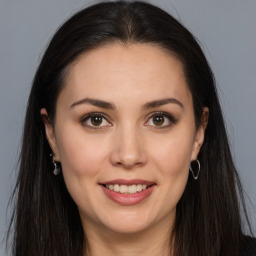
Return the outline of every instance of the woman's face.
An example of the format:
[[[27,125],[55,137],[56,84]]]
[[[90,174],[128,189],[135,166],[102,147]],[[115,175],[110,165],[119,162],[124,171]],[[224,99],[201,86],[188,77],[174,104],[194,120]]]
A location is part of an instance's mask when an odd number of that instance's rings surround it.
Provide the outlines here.
[[[142,44],[123,45],[119,44],[112,44],[89,52],[83,55],[71,68],[64,87],[57,100],[56,117],[54,129],[49,123],[45,123],[47,137],[57,161],[61,162],[63,175],[68,191],[78,207],[84,229],[91,228],[97,228],[122,233],[129,233],[142,231],[152,227],[171,227],[175,218],[176,206],[184,190],[188,179],[190,162],[196,158],[204,139],[204,124],[196,130],[195,125],[192,98],[184,74],[181,62],[157,46]],[[41,114],[47,114],[46,110],[42,109]]]

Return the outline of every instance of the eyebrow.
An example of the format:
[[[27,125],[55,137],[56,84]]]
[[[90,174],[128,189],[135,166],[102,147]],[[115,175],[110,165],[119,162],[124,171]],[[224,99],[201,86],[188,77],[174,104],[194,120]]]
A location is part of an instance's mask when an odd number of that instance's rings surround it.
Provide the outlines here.
[[[70,109],[78,105],[83,104],[88,104],[101,108],[113,110],[116,109],[115,105],[113,104],[102,100],[89,98],[84,98],[86,99],[83,99],[73,103],[70,107]],[[178,100],[174,98],[163,98],[165,99],[155,100],[147,103],[142,106],[142,109],[145,110],[152,108],[154,108],[171,103],[176,104],[183,108],[184,108],[183,104]]]
[[[84,98],[86,99],[83,99],[73,103],[70,107],[70,109],[74,107],[75,106],[82,104],[88,104],[98,107],[106,109],[111,109],[111,110],[115,109],[115,108],[114,104],[107,102],[102,100],[89,98]]]
[[[144,105],[143,105],[142,109],[146,110],[147,109],[154,108],[164,105],[171,103],[177,104],[178,105],[182,108],[184,108],[183,104],[178,100],[174,98],[166,98],[162,99],[149,102]]]

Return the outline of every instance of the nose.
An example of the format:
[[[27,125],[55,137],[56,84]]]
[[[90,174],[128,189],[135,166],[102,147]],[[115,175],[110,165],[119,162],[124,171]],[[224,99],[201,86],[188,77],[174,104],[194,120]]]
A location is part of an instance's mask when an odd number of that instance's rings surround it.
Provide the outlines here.
[[[145,145],[143,142],[143,136],[138,129],[130,127],[129,129],[128,127],[123,129],[119,129],[114,136],[111,155],[110,156],[110,160],[113,165],[122,167],[126,169],[132,169],[135,167],[146,165],[145,164],[147,160]]]

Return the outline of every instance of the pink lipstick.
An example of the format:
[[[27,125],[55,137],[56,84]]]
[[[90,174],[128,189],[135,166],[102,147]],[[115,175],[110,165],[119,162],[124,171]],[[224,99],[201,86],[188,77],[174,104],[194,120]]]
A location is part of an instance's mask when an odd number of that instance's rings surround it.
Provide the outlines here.
[[[108,198],[117,203],[123,205],[131,205],[139,203],[150,196],[150,195],[156,186],[156,183],[149,181],[138,179],[129,180],[121,179],[115,179],[117,180],[106,181],[108,182],[100,183],[100,184],[103,190],[103,191]]]

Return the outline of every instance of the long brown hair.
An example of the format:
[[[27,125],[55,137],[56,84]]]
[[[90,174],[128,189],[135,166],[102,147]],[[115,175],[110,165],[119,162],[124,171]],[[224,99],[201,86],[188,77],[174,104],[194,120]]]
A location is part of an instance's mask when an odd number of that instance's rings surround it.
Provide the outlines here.
[[[209,121],[205,136],[205,140],[198,157],[201,163],[201,169],[200,178],[196,181],[189,177],[185,190],[177,206],[177,217],[175,223],[175,255],[186,256],[222,256],[227,255],[238,256],[240,250],[242,230],[241,226],[240,205],[244,205],[239,178],[233,163],[213,75],[205,57],[199,45],[191,33],[174,18],[159,8],[144,2],[136,2],[118,1],[97,4],[81,11],[75,15],[59,28],[50,43],[37,70],[29,98],[26,115],[21,152],[18,178],[14,194],[18,196],[12,223],[14,229],[13,252],[14,256],[65,256],[82,255],[82,248],[85,239],[77,207],[67,191],[62,175],[55,177],[52,173],[52,163],[49,156],[51,152],[45,134],[44,126],[40,114],[40,108],[47,108],[50,119],[54,122],[56,105],[56,101],[61,90],[69,67],[79,56],[85,52],[105,44],[117,41],[124,44],[131,43],[141,43],[157,45],[179,58],[183,65],[188,85],[192,95],[196,125],[200,124],[203,106],[209,107],[210,112]]]

